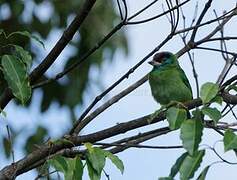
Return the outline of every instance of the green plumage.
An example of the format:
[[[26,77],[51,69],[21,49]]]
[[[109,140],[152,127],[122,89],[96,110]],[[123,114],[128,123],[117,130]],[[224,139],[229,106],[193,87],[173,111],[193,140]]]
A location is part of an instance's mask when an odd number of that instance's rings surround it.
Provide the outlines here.
[[[182,103],[188,101],[192,99],[192,92],[191,87],[187,78],[184,72],[179,65],[177,59],[175,55],[169,52],[162,52],[157,54],[156,54],[153,59],[153,60],[149,63],[153,65],[153,69],[152,70],[149,74],[149,81],[152,93],[153,96],[156,101],[162,105],[166,105],[172,102],[173,101],[177,101]]]

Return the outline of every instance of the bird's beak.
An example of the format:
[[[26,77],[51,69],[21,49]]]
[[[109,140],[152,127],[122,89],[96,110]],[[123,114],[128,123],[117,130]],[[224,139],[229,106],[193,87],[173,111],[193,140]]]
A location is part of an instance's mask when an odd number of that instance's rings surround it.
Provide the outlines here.
[[[152,60],[153,61],[149,61],[148,63],[153,66],[158,66],[162,63],[156,62]]]
[[[149,61],[148,63],[153,66],[155,65],[155,62],[153,61]]]

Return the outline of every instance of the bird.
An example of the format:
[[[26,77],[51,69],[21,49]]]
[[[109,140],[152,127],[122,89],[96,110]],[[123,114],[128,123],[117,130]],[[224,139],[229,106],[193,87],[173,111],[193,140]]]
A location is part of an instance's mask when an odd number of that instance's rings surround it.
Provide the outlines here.
[[[155,54],[153,57],[152,61],[147,62],[154,67],[148,75],[149,82],[153,98],[162,106],[168,106],[174,102],[177,102],[182,104],[193,99],[192,89],[190,85],[189,81],[183,70],[180,66],[177,59],[176,55],[170,52],[164,51],[165,52],[160,52]]]

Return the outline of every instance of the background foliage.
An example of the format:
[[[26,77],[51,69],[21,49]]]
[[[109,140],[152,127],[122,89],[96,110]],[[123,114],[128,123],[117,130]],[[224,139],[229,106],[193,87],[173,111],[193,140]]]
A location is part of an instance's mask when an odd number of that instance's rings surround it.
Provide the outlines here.
[[[68,1],[55,0],[51,1],[43,0],[30,0],[26,1],[4,0],[0,0],[0,28],[4,30],[6,34],[9,34],[16,31],[27,31],[39,37],[42,41],[46,42],[53,39],[49,37],[56,32],[62,32],[70,22],[80,8],[83,1],[67,0]],[[115,53],[117,49],[122,49],[126,54],[128,53],[127,40],[124,30],[122,30],[114,36],[95,53],[87,59],[87,61],[82,64],[83,68],[78,68],[66,75],[62,80],[53,82],[48,85],[41,88],[42,93],[42,99],[39,107],[42,113],[50,109],[50,105],[54,102],[58,103],[59,105],[68,107],[71,113],[71,117],[72,121],[75,120],[74,108],[80,106],[83,102],[83,96],[89,86],[94,85],[101,87],[101,81],[99,76],[96,81],[91,81],[89,74],[91,68],[96,68],[100,69],[102,64],[106,61],[112,61]],[[80,57],[97,43],[97,41],[104,37],[120,19],[116,11],[114,2],[109,0],[105,1],[98,1],[94,7],[92,12],[79,30],[75,38],[71,41],[69,46],[70,56],[66,57],[62,65],[66,68],[74,62],[78,61]],[[46,52],[41,46],[37,46],[37,43],[26,37],[19,35],[12,36],[6,40],[4,34],[0,34],[0,55],[12,52],[10,47],[5,46],[9,44],[15,44],[23,47],[30,52],[33,57],[33,67],[35,67],[45,54]],[[42,143],[44,138],[48,136],[47,128],[42,127],[38,127],[34,135],[28,138],[25,145],[25,150],[29,153],[34,145],[33,144]],[[7,85],[3,77],[2,71],[0,71],[0,94],[2,94]],[[2,141],[5,149],[5,155],[10,156],[9,143],[6,137],[3,137]],[[49,73],[40,80],[45,80],[54,73]],[[19,134],[14,134],[13,139],[17,137]],[[103,6],[105,2],[107,6]],[[31,101],[27,104],[30,105]],[[52,68],[51,72],[54,72]]]

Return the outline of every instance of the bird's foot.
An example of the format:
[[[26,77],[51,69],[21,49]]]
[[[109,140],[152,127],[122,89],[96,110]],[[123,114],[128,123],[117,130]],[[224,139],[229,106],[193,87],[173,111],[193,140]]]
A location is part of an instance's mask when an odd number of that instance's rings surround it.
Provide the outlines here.
[[[173,106],[176,106],[178,108],[182,108],[187,110],[188,112],[188,107],[184,104],[182,102],[176,101],[171,101],[170,103],[166,105],[166,107],[167,109]]]
[[[190,118],[191,118],[191,115],[187,106],[181,102],[175,101],[171,101],[167,106],[166,104],[167,108],[166,106],[167,109],[171,107],[176,106],[177,108],[181,108],[186,110],[187,114],[187,117]]]
[[[165,106],[161,106],[161,108],[157,110],[153,113],[151,114],[148,120],[149,125],[162,111],[166,110],[167,107]]]

